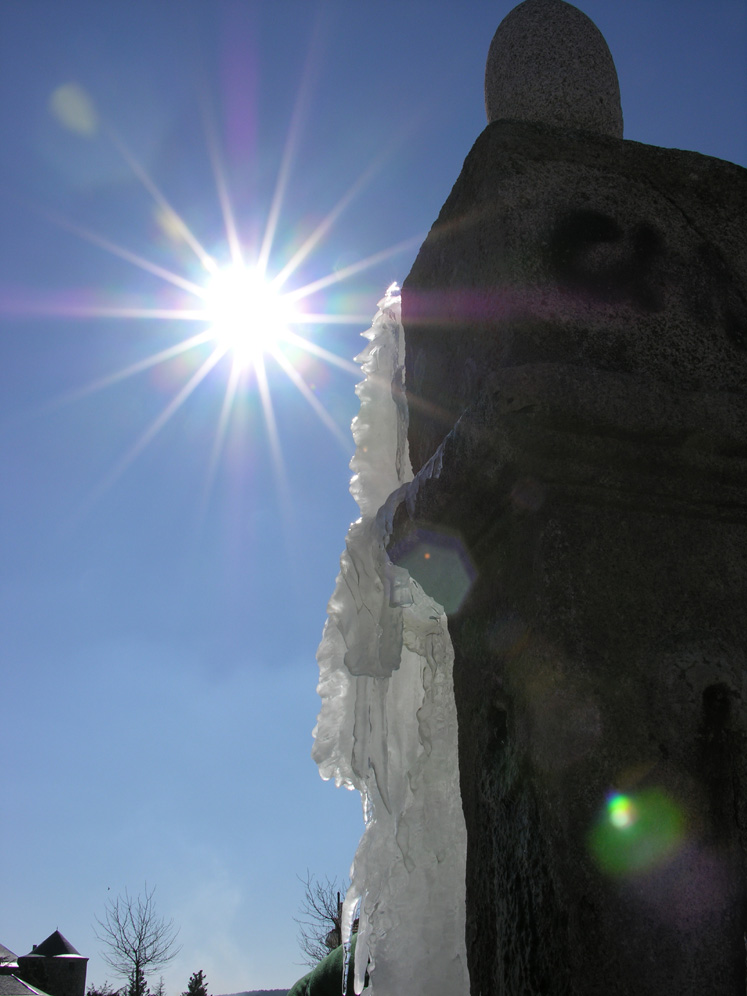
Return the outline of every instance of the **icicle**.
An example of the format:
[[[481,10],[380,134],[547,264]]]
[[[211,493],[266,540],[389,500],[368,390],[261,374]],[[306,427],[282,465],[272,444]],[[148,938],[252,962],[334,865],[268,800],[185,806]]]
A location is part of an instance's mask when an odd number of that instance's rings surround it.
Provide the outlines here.
[[[315,732],[313,755],[323,777],[361,792],[366,826],[353,863],[351,885],[343,907],[343,942],[350,942],[355,909],[360,901],[360,920],[355,956],[355,992],[361,993],[368,968],[370,996],[401,996],[402,992],[457,996],[469,992],[464,942],[466,837],[458,782],[457,729],[452,680],[453,653],[444,612],[403,569],[391,564],[385,552],[395,508],[406,497],[412,474],[407,447],[407,411],[404,399],[404,340],[398,287],[391,285],[366,336],[371,341],[358,358],[366,378],[356,388],[362,404],[352,429],[356,447],[351,488],[362,515],[350,528],[319,652],[321,710]],[[440,468],[436,462],[429,470],[436,476]]]

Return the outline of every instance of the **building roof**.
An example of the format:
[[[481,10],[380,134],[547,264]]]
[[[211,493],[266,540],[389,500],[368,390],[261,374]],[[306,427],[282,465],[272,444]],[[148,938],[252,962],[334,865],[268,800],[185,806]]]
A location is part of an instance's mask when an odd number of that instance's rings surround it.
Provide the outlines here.
[[[0,975],[0,996],[49,996],[45,992],[23,981],[15,975]]]
[[[56,930],[39,945],[34,945],[31,952],[24,957],[36,956],[49,957],[53,957],[67,955],[82,956],[58,930]]]
[[[17,955],[11,951],[6,947],[0,943],[0,963],[5,962],[15,962],[17,959]]]

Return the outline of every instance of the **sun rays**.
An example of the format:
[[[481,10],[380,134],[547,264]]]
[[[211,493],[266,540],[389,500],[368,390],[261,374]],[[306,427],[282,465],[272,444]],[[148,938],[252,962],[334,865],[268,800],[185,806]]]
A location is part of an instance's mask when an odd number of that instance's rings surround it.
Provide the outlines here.
[[[273,354],[293,323],[294,313],[284,296],[274,290],[257,269],[240,264],[234,264],[217,270],[210,278],[206,286],[205,305],[210,331],[219,347],[231,354],[233,364],[241,369],[256,364],[259,356],[266,353]]]
[[[347,454],[351,446],[347,429],[337,423],[307,378],[298,357],[305,356],[359,377],[360,367],[321,345],[317,338],[320,327],[344,324],[366,328],[371,317],[319,306],[320,293],[418,243],[421,237],[403,242],[342,268],[293,285],[293,278],[317,258],[315,253],[329,236],[337,220],[383,164],[381,160],[369,165],[323,218],[271,269],[302,122],[304,102],[300,93],[293,113],[261,236],[253,244],[242,239],[243,226],[234,210],[212,115],[202,113],[206,145],[223,223],[224,245],[210,253],[115,129],[105,122],[89,95],[76,84],[66,84],[53,93],[49,108],[62,126],[78,134],[81,141],[106,138],[125,162],[152,200],[158,230],[173,244],[188,247],[197,264],[181,273],[59,214],[43,211],[50,221],[154,278],[163,287],[165,303],[140,307],[132,298],[87,294],[89,300],[30,302],[13,310],[70,317],[189,323],[193,327],[181,340],[111,372],[57,399],[51,406],[71,402],[196,351],[197,360],[175,393],[112,466],[90,497],[95,502],[114,484],[201,386],[223,376],[223,396],[206,465],[204,506],[209,499],[241,392],[253,391],[258,403],[279,490],[285,492],[283,448],[274,409],[273,390],[280,372],[299,393],[315,416]]]

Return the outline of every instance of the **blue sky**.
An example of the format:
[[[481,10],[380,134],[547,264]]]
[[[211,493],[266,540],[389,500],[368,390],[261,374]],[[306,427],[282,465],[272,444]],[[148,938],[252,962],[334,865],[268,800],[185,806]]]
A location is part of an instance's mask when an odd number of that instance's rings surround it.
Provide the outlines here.
[[[248,0],[100,2],[5,0],[0,6],[0,338],[0,645],[3,700],[0,745],[2,763],[0,941],[21,955],[58,927],[89,960],[89,982],[109,977],[91,926],[110,895],[155,884],[158,909],[181,925],[182,952],[164,976],[173,996],[202,968],[214,993],[289,985],[302,973],[293,920],[303,893],[297,875],[345,876],[362,828],[358,798],[321,781],[309,756],[317,706],[315,656],[347,526],[357,511],[348,493],[349,422],[357,410],[352,370],[297,347],[285,351],[315,401],[311,403],[270,355],[265,362],[272,417],[251,366],[238,384],[227,420],[222,415],[233,365],[229,352],[176,407],[215,346],[205,341],[179,353],[173,348],[206,324],[152,314],[194,308],[195,297],[162,273],[202,286],[208,276],[188,242],[169,237],[156,216],[163,197],[207,253],[221,264],[230,260],[224,197],[247,259],[259,254],[274,204],[279,205],[267,274],[278,273],[315,231],[320,237],[286,282],[284,290],[324,284],[303,299],[305,311],[333,316],[296,331],[349,366],[384,289],[404,276],[484,123],[482,84],[488,43],[511,2]],[[601,27],[619,69],[626,138],[747,163],[747,8],[741,0],[586,0],[578,5]],[[168,359],[148,367],[146,358],[171,350]]]

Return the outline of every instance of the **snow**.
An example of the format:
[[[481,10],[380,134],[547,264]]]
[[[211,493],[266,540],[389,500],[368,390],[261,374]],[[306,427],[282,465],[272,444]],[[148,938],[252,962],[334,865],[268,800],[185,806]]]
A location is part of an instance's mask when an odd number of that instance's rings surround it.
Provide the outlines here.
[[[466,837],[458,780],[457,723],[452,681],[453,651],[443,610],[406,572],[390,562],[385,551],[395,510],[414,487],[407,445],[407,412],[404,391],[404,331],[401,323],[399,289],[393,284],[380,304],[363,351],[357,359],[366,378],[355,388],[362,404],[352,427],[355,444],[350,488],[362,515],[350,527],[318,655],[321,704],[312,753],[322,776],[361,793],[366,826],[354,859],[343,915],[343,937],[348,940],[359,903],[360,925],[356,951],[355,992],[361,993],[368,964],[370,996],[399,996],[403,993],[454,996],[469,993],[464,936]],[[438,476],[438,461],[432,461],[426,473]]]

